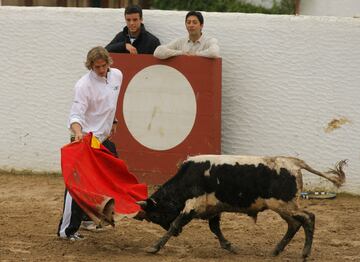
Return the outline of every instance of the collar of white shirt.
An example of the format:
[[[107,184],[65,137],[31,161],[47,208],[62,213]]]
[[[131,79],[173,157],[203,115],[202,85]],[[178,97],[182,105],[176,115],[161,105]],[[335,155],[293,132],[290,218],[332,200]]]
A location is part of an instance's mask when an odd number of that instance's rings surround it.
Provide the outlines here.
[[[110,70],[110,68],[107,73],[107,77],[102,77],[96,74],[96,72],[92,70],[90,72],[91,77],[99,81],[103,82],[107,82],[108,77],[109,79]]]
[[[198,39],[194,42],[191,41],[193,40],[189,39],[188,38],[188,43],[200,43],[204,40],[203,34],[202,34],[199,39]]]

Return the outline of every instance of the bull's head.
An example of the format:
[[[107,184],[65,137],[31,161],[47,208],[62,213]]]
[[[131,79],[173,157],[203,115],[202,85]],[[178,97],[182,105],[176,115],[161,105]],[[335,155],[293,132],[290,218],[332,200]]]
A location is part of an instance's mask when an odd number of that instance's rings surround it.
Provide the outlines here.
[[[137,217],[137,218],[142,220],[144,219],[148,221],[159,225],[166,230],[168,230],[169,229],[171,224],[174,220],[179,214],[179,212],[170,205],[165,201],[163,201],[159,203],[154,200],[155,199],[149,198],[144,201],[138,201],[137,204],[143,209],[139,213]]]

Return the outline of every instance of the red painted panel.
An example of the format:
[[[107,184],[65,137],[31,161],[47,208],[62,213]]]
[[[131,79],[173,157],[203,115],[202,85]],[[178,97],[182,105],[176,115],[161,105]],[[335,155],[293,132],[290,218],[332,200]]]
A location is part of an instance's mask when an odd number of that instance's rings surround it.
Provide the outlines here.
[[[118,102],[117,117],[119,121],[117,132],[113,140],[116,144],[120,156],[127,164],[131,172],[135,174],[141,182],[152,184],[161,184],[175,174],[179,164],[186,159],[188,155],[207,154],[220,154],[221,150],[221,59],[210,59],[201,57],[185,56],[180,56],[164,60],[160,60],[150,55],[141,55],[119,54],[112,53],[111,56],[114,60],[113,67],[118,68],[123,72],[124,77]],[[170,66],[178,70],[185,76],[192,86],[196,98],[197,106],[197,112],[194,125],[188,136],[178,145],[168,150],[153,150],[146,147],[139,143],[130,133],[126,126],[123,114],[123,101],[125,92],[130,81],[136,73],[149,66],[158,64]],[[165,86],[171,83],[164,83]]]

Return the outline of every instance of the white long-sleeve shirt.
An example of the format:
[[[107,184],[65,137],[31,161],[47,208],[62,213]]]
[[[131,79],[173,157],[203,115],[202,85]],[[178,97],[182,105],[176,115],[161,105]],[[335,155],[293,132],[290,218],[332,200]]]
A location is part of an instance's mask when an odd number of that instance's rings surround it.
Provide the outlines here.
[[[177,39],[173,41],[168,44],[158,46],[154,52],[154,56],[160,59],[166,59],[173,56],[183,55],[189,53],[198,56],[202,56],[210,58],[214,58],[219,57],[219,48],[217,39],[207,37],[203,34],[197,41],[193,42],[187,37]]]
[[[68,126],[70,129],[71,124],[75,122],[80,124],[84,133],[92,132],[102,143],[110,134],[116,111],[117,102],[123,77],[122,73],[119,69],[110,68],[107,74],[107,78],[99,77],[95,72],[91,70],[78,81],[75,86],[75,97],[71,108]]]

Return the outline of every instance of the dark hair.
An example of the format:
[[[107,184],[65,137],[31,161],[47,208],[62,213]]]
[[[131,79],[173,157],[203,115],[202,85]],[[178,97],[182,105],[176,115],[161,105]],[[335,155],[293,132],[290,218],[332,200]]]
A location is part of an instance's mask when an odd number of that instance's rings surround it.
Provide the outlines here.
[[[138,13],[140,17],[141,20],[142,18],[142,8],[140,6],[136,5],[132,5],[127,7],[126,8],[124,14],[125,15],[130,14],[134,14]]]
[[[204,19],[201,13],[202,12],[196,11],[189,11],[186,16],[185,21],[186,21],[189,16],[196,16],[198,19],[201,25],[204,23]]]

